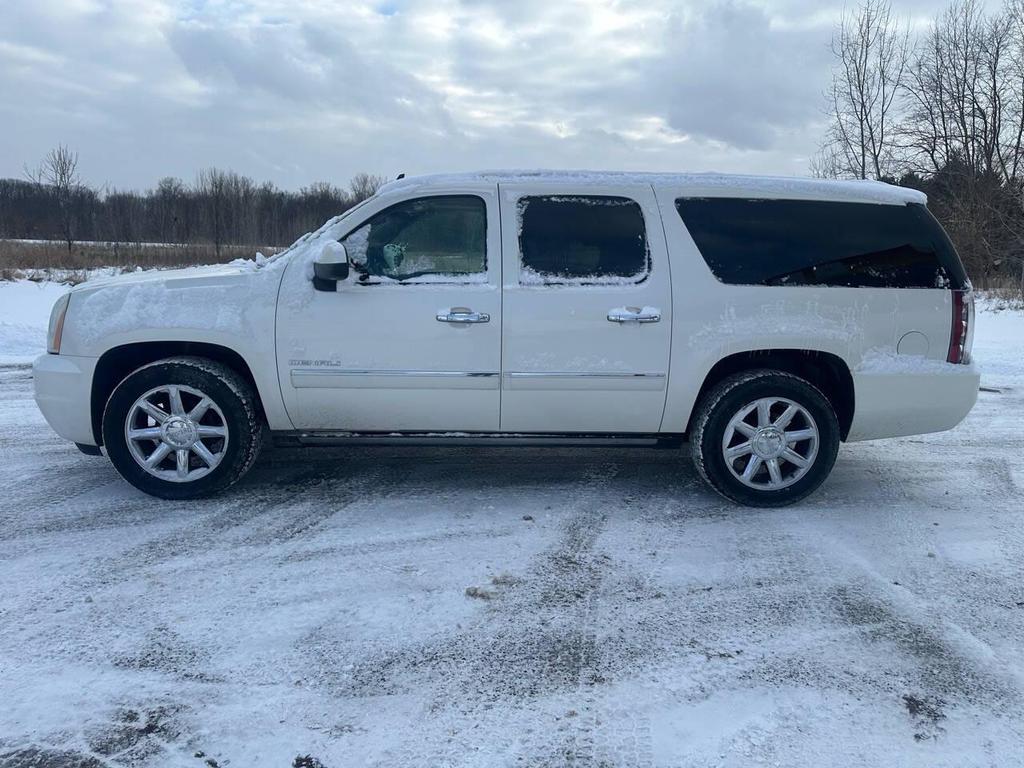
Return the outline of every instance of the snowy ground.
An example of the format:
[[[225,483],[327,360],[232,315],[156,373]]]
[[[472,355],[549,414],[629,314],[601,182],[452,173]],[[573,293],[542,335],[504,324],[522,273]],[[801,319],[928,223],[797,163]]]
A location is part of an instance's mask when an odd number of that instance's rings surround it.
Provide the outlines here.
[[[0,380],[0,766],[413,766],[1024,766],[1024,314],[980,312],[975,352],[985,371],[979,405],[961,428],[946,434],[844,446],[832,477],[813,498],[793,509],[758,511],[732,506],[702,488],[688,462],[672,451],[376,448],[268,452],[242,485],[220,499],[196,503],[156,502],[122,483],[104,459],[84,457],[49,431],[31,400],[30,373],[8,349]],[[12,323],[0,285],[0,330]]]

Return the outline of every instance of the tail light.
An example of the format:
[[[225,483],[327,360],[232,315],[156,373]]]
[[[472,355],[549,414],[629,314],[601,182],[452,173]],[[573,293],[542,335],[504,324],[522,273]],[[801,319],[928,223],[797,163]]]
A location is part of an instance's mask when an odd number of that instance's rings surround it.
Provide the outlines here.
[[[957,364],[970,364],[971,339],[972,331],[971,323],[974,312],[974,299],[973,292],[964,290],[953,290],[952,295],[952,320],[947,362]]]

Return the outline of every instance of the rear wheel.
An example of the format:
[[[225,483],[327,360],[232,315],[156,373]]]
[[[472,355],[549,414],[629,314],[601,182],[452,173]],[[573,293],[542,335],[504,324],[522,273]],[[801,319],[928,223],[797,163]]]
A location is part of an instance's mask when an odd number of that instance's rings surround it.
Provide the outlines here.
[[[839,429],[835,412],[826,397],[812,384],[794,375],[778,371],[760,370],[736,375],[721,382],[708,393],[698,406],[691,443],[695,463],[700,474],[715,490],[732,500],[745,505],[766,507],[790,505],[812,493],[830,473],[838,453]]]
[[[195,498],[212,494],[234,483],[249,469],[258,454],[262,439],[263,427],[251,388],[237,373],[223,365],[203,358],[175,357],[149,364],[133,372],[116,387],[108,400],[103,417],[103,436],[108,455],[118,472],[129,482],[148,494],[169,499]]]

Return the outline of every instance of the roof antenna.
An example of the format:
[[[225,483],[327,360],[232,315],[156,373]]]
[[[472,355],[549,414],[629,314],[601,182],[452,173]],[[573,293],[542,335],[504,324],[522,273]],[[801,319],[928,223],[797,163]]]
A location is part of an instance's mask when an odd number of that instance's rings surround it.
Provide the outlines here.
[[[396,180],[400,180],[404,178],[405,178],[406,173],[401,173],[397,176]]]

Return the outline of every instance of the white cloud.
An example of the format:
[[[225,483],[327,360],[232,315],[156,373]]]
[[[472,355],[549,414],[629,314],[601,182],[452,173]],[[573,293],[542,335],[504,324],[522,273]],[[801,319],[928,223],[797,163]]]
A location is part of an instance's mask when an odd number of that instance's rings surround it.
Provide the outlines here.
[[[23,163],[35,161],[59,141],[80,151],[83,172],[93,181],[145,188],[167,173],[191,178],[200,167],[216,164],[293,187],[318,179],[342,182],[359,169],[388,174],[503,166],[546,166],[803,172],[820,133],[821,94],[828,77],[827,39],[843,2],[724,0],[631,3],[606,0],[380,0],[347,4],[330,0],[6,0],[0,24],[0,175],[18,175]],[[907,10],[930,14],[939,4],[915,0]]]

